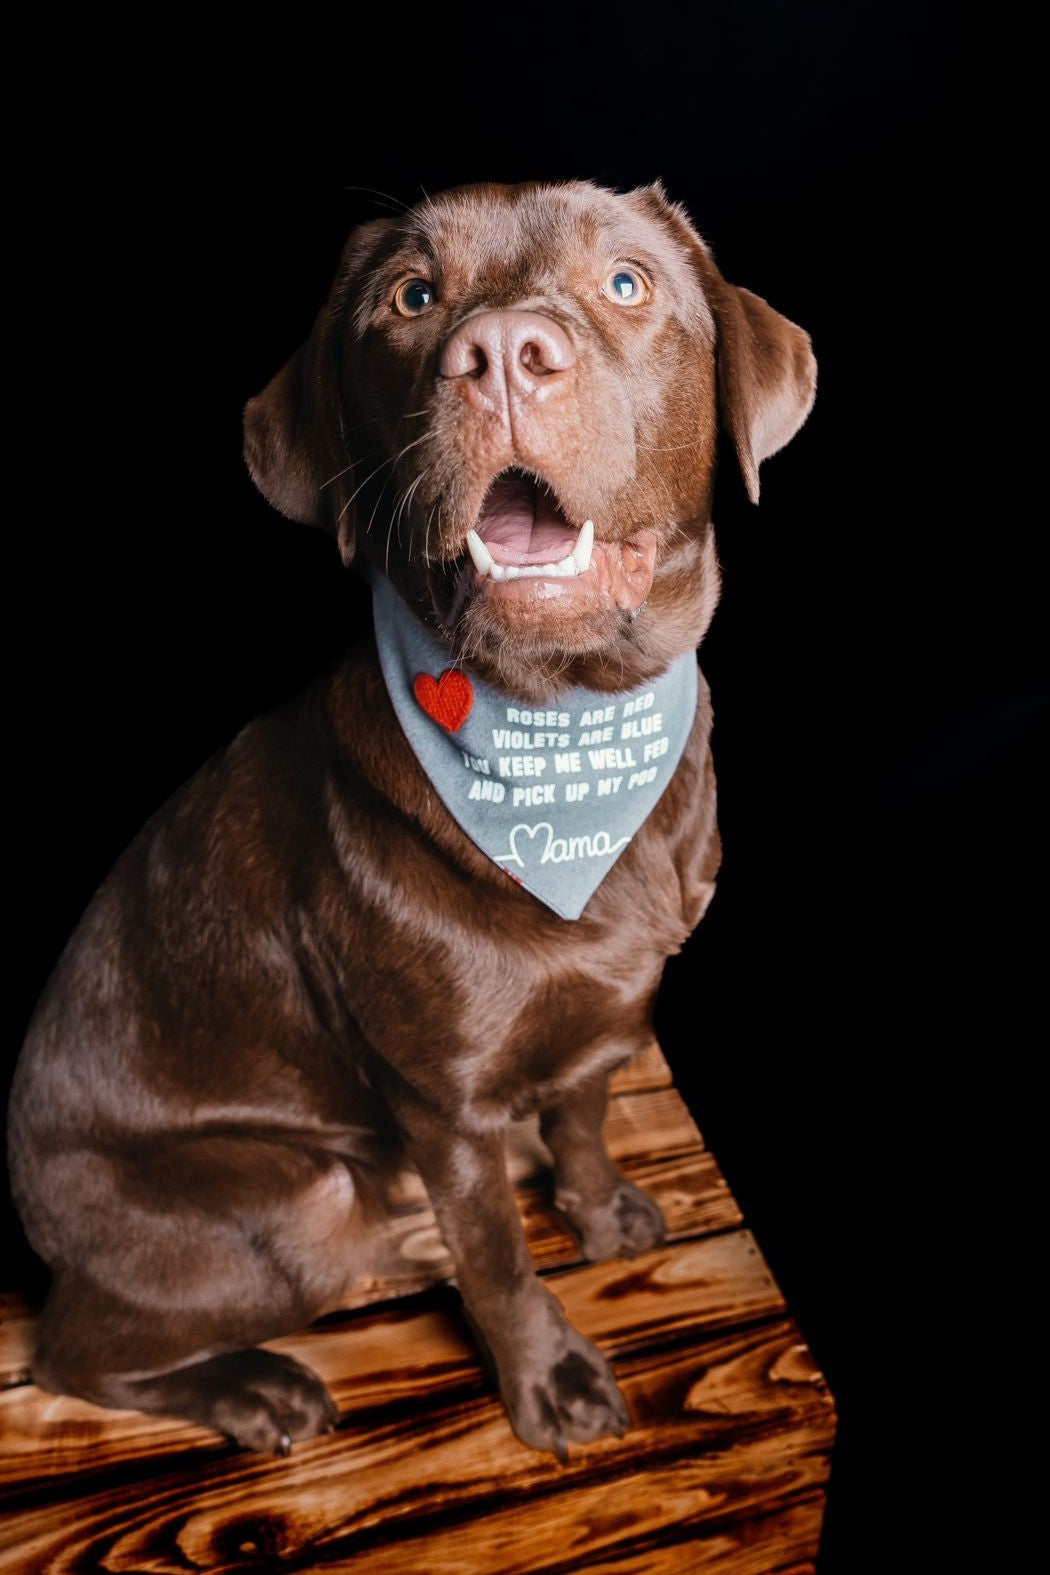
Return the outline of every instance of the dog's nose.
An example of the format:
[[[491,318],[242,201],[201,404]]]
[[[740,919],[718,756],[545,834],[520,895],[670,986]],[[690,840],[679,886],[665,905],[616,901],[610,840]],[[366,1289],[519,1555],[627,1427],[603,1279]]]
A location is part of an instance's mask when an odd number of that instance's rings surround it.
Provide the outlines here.
[[[545,392],[575,365],[575,352],[568,334],[550,318],[539,313],[521,310],[486,310],[470,316],[459,325],[445,344],[439,368],[442,377],[464,380],[464,392],[471,401],[484,405],[502,404],[505,398],[519,399]]]

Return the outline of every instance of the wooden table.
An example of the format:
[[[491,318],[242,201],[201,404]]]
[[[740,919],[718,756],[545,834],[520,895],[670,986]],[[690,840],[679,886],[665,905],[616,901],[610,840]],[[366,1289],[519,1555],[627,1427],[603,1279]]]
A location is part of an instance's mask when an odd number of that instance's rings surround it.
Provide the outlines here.
[[[536,1265],[575,1323],[611,1357],[635,1423],[626,1438],[573,1447],[567,1467],[522,1446],[513,1435],[444,1277],[450,1268],[418,1177],[402,1177],[394,1215],[404,1273],[362,1286],[356,1305],[272,1346],[305,1360],[327,1380],[343,1413],[336,1435],[296,1445],[290,1461],[245,1454],[200,1428],[44,1394],[27,1380],[32,1317],[17,1297],[4,1298],[0,1341],[0,1570],[25,1572],[353,1571],[353,1575],[648,1575],[803,1575],[814,1568],[835,1426],[833,1402],[727,1186],[672,1084],[655,1044],[616,1077],[606,1130],[609,1149],[629,1177],[649,1189],[662,1205],[669,1227],[668,1245],[633,1261],[586,1265],[552,1209],[545,1152],[534,1127],[523,1126],[508,1149],[508,1159]]]

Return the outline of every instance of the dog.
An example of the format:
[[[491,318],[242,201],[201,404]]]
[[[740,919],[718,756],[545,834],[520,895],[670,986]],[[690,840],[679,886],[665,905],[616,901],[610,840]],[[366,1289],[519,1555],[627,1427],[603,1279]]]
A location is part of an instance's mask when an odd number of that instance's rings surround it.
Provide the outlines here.
[[[309,339],[245,410],[245,456],[254,483],[284,516],[327,530],[372,583],[376,626],[300,698],[251,723],[152,818],[100,887],[46,986],[19,1061],[10,1105],[10,1156],[16,1207],[53,1280],[38,1326],[33,1379],[47,1390],[207,1424],[249,1449],[280,1452],[335,1425],[336,1409],[316,1374],[259,1346],[338,1307],[382,1232],[382,1177],[406,1160],[419,1169],[453,1261],[457,1285],[519,1438],[564,1460],[568,1443],[623,1433],[630,1420],[610,1367],[535,1276],[506,1176],[502,1140],[509,1123],[535,1112],[554,1165],[556,1204],[591,1260],[646,1252],[665,1232],[657,1205],[616,1170],[602,1143],[608,1074],[647,1043],[660,972],[704,914],[719,866],[709,696],[695,660],[720,592],[710,513],[720,429],[757,503],[759,465],[795,435],[813,404],[816,370],[808,336],[755,295],[726,283],[686,214],[657,184],[631,191],[535,182],[458,188],[354,230]]]

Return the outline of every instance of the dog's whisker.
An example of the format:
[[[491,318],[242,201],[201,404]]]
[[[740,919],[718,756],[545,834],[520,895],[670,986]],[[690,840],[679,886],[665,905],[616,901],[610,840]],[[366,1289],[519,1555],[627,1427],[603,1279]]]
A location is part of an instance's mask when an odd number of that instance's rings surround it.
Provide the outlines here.
[[[416,495],[428,475],[428,470],[424,469],[420,474],[409,496],[409,506],[410,510],[415,509],[416,503]]]
[[[352,461],[347,465],[326,480],[320,484],[319,490],[323,490],[348,472],[353,472],[356,462]]]
[[[396,466],[406,453],[426,440],[429,434],[423,436],[404,446],[398,454],[384,460],[377,466],[370,473],[355,490],[345,504],[339,514],[338,519],[341,520],[353,501],[368,482],[384,468],[388,465]],[[381,499],[387,483],[384,486],[380,494]]]
[[[441,500],[440,497],[437,501],[437,530],[439,542],[440,544],[441,536]]]
[[[423,466],[419,473],[402,494],[400,507],[395,500],[395,506],[392,512],[392,524],[396,521],[398,546],[401,546],[400,525],[401,514],[405,504],[406,497],[410,497],[421,482],[429,467]],[[429,434],[426,434],[406,445],[397,456],[398,463],[409,451],[428,439]]]
[[[419,188],[423,195],[424,200],[422,205],[424,210],[432,214],[437,212],[436,205],[420,180]]]
[[[435,505],[433,503],[427,513],[424,538],[424,550],[423,554],[424,560],[429,563],[430,559],[429,545],[430,533],[433,517]]]
[[[395,457],[394,464],[398,463],[408,452],[429,439],[431,434],[426,433],[421,436],[413,440],[404,446]]]
[[[393,472],[391,472],[380,489],[371,513],[365,532],[366,536],[370,533],[377,511],[388,486],[393,478]],[[389,564],[389,539],[392,522],[388,528],[387,549],[387,572]]]
[[[355,192],[381,198],[393,205],[395,211],[401,214],[409,212],[412,206],[394,195],[369,186],[354,184],[349,184],[341,187],[340,189],[347,192]]]
[[[346,501],[338,516],[340,521],[365,485],[386,466],[396,462],[396,458],[393,460],[389,459],[384,460],[367,476]]]
[[[398,546],[401,547],[401,533],[400,529],[402,516],[406,508],[410,508],[411,502],[426,473],[425,469],[401,492],[400,501],[396,506],[395,518]]]
[[[347,446],[347,438],[349,434],[356,432],[367,425],[379,423],[382,418],[378,416],[372,416],[365,419],[351,427],[344,427],[340,419],[340,435],[345,449]],[[352,459],[349,464],[320,484],[319,490],[323,490],[349,471],[353,471],[357,462]],[[419,411],[405,413],[400,419],[405,420],[414,419],[428,415],[430,410],[424,409]],[[402,449],[402,454],[407,451]]]
[[[396,535],[399,548],[401,547],[401,533],[400,526],[401,518],[410,489],[406,487],[395,497],[392,512],[392,523],[396,531]]]
[[[400,511],[403,506],[407,488],[401,488],[395,495],[392,501],[391,512],[391,527],[398,518]],[[400,532],[398,529],[398,541],[400,546]]]
[[[401,544],[400,533],[400,519],[399,512],[392,506],[390,519],[388,523],[385,558],[385,572],[389,574],[389,557],[392,537],[394,533],[395,521],[397,525],[397,538],[399,548]],[[392,471],[380,491],[373,509],[366,532],[367,535],[370,530],[380,503],[393,475]],[[415,443],[407,446],[414,447]],[[401,452],[407,452],[407,448]]]

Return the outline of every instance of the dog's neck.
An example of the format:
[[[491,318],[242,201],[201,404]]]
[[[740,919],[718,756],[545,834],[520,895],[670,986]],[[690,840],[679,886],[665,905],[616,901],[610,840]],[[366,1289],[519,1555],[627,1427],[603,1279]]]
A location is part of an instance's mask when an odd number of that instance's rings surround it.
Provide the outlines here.
[[[688,740],[697,709],[697,668],[694,650],[678,658],[658,677],[627,693],[609,694],[578,688],[562,691],[545,707],[515,702],[455,660],[414,615],[385,574],[371,572],[377,646],[384,680],[399,722],[409,744],[449,813],[476,845],[522,887],[564,919],[578,919],[594,891],[630,843],[669,783]]]

